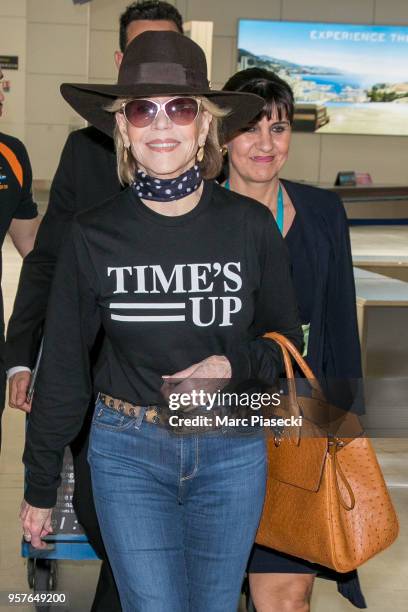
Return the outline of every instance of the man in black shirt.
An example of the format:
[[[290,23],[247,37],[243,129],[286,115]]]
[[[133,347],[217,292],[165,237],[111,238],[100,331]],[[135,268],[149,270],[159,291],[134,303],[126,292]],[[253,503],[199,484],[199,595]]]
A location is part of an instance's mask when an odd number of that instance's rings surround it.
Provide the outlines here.
[[[93,206],[120,192],[121,187],[116,172],[116,159],[112,140],[95,128],[89,127],[74,132],[68,137],[51,188],[49,204],[33,252],[24,262],[13,312],[8,328],[6,360],[10,385],[10,406],[30,412],[31,404],[25,399],[43,327],[49,294],[62,239],[73,217],[77,212]],[[113,577],[101,538],[92,498],[89,468],[86,457],[90,422],[86,421],[82,434],[71,447],[74,456],[75,480],[74,505],[79,521],[83,526],[91,543],[103,562],[92,611],[102,611],[113,612],[121,609]],[[182,32],[182,17],[176,9],[166,2],[147,1],[130,5],[120,18],[120,51],[115,51],[115,64],[119,67],[126,45],[145,30],[170,30]]]
[[[31,167],[27,152],[23,144],[18,139],[0,132],[0,249],[3,243],[7,231],[22,257],[29,253],[33,247],[39,219],[36,205],[33,200],[31,191],[32,179]],[[4,408],[5,394],[4,341],[4,322],[2,294],[0,288],[0,449],[1,447],[1,416]],[[2,114],[4,99],[1,80],[4,77],[0,69],[0,117]],[[0,258],[0,282],[2,272]]]

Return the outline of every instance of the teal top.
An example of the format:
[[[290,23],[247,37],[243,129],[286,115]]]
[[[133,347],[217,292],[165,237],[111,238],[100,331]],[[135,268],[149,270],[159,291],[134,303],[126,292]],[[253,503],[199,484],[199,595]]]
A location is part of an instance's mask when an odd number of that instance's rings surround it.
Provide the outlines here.
[[[281,233],[283,235],[284,219],[284,209],[283,196],[283,192],[280,182],[279,184],[278,196],[277,207],[277,211],[276,222]],[[230,190],[230,186],[229,179],[227,179],[224,186],[226,189]]]

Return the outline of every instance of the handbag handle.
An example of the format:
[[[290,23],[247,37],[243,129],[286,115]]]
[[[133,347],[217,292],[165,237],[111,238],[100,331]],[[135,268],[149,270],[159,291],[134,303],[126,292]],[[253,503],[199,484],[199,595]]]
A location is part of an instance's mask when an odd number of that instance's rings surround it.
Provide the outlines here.
[[[276,341],[275,342],[279,345],[283,353],[287,379],[294,378],[293,368],[289,357],[290,368],[288,368],[286,363],[284,349],[291,355],[301,370],[318,397],[318,399],[324,400],[324,394],[319,383],[310,367],[308,365],[294,344],[283,335],[277,332],[269,332],[262,337]]]
[[[295,417],[300,417],[302,413],[299,404],[297,400],[297,396],[294,373],[291,358],[288,350],[285,345],[280,339],[285,337],[273,332],[264,335],[264,337],[274,340],[279,345],[282,352],[284,363],[288,387],[288,396],[290,411]],[[289,430],[289,439],[298,446],[300,443],[300,426],[296,426],[296,432],[293,436],[292,430]],[[295,350],[295,347],[292,345]]]

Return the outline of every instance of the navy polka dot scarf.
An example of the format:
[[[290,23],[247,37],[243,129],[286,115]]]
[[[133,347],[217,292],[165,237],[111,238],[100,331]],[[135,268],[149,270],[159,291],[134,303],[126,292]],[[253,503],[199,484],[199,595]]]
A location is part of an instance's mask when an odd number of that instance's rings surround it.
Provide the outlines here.
[[[143,199],[164,202],[169,202],[180,199],[188,195],[197,190],[203,180],[198,165],[194,165],[189,169],[178,177],[173,179],[159,179],[148,175],[144,172],[139,170],[135,180],[131,186],[134,190],[137,196]]]

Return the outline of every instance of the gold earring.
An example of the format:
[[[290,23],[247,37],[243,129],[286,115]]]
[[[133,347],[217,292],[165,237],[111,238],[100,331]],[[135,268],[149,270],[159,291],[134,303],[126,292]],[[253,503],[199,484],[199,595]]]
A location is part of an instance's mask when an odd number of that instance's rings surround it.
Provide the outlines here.
[[[228,153],[228,149],[226,145],[223,145],[221,148],[221,152],[223,157],[227,157],[226,156]]]
[[[197,161],[201,163],[204,157],[204,146],[202,146],[198,149],[197,156]]]

